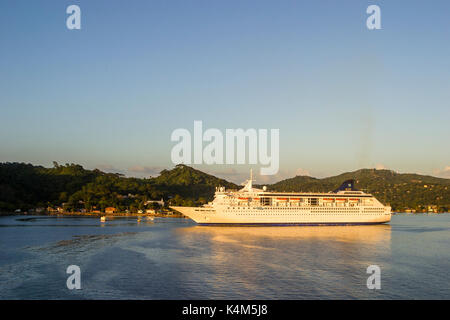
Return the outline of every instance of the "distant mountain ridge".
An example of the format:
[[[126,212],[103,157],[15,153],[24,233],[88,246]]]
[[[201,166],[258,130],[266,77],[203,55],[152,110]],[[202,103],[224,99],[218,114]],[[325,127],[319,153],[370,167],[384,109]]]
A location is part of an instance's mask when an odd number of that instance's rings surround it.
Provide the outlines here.
[[[89,211],[95,209],[103,210],[110,206],[123,210],[137,211],[144,208],[147,201],[163,199],[175,205],[197,206],[213,199],[215,187],[222,186],[233,189],[240,188],[235,184],[185,165],[178,165],[172,169],[162,171],[159,176],[142,179],[125,177],[119,174],[107,173],[97,170],[86,170],[82,166],[74,164],[59,165],[55,162],[53,169],[21,163],[0,163],[0,211],[9,212],[17,209],[28,210],[38,207],[63,206],[67,210],[84,210]],[[450,179],[414,174],[402,174],[388,170],[362,169],[359,170],[321,179],[305,176],[296,176],[267,186],[269,190],[284,191],[295,191],[326,192],[334,190],[345,180],[354,179],[358,189],[371,193],[384,203],[389,204],[397,211],[412,209],[420,211],[428,210],[428,206],[433,206],[441,211],[448,211],[450,207]]]

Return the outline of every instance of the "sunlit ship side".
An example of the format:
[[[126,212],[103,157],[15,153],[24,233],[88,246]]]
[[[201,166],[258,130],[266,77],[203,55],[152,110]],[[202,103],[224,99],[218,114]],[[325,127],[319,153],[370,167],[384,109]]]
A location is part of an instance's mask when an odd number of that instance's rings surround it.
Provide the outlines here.
[[[201,207],[179,207],[175,206],[171,208],[185,215],[201,225],[232,224],[255,225],[325,225],[380,224],[389,222],[391,218],[391,206],[385,206],[372,195],[355,189],[353,180],[345,181],[335,192],[321,193],[268,192],[266,188],[258,189],[252,186],[252,176],[241,190],[227,190],[223,187],[216,188],[215,196],[213,201]]]

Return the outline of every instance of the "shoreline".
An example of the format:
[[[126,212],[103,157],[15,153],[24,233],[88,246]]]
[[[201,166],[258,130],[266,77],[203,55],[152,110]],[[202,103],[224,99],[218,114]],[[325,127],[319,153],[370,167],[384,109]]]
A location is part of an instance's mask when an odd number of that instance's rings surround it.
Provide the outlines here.
[[[0,212],[0,216],[41,216],[64,217],[92,217],[99,218],[103,216],[108,218],[131,217],[154,217],[177,218],[188,218],[181,214],[176,213],[170,214],[153,214],[141,213],[143,214],[135,213],[117,213],[113,214],[99,213],[68,213],[70,212],[64,213],[14,213]]]
[[[0,212],[0,217],[3,216],[41,216],[64,217],[92,217],[99,218],[103,216],[108,218],[131,217],[153,217],[176,218],[189,218],[184,215],[180,213],[163,214],[161,213],[157,214],[137,213],[117,213],[113,214],[99,213],[79,213],[75,212],[53,213],[31,213],[23,212],[19,213],[9,212]],[[450,214],[450,212],[418,212],[414,213],[406,212],[392,212],[392,215],[403,214],[410,216],[419,215],[431,215]]]

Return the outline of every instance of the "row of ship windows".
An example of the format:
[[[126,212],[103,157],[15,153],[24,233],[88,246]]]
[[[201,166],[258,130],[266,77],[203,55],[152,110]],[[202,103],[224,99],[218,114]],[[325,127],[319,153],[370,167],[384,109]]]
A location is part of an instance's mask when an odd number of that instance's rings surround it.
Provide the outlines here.
[[[320,213],[324,212],[327,213],[346,212],[352,213],[363,212],[373,212],[375,213],[380,212],[384,212],[384,208],[379,210],[362,210],[364,211],[356,210],[335,210],[331,211],[327,210],[328,211],[314,210],[306,210],[298,211],[298,210],[295,212],[303,212]],[[269,212],[270,214],[274,213],[268,210],[242,210],[236,209],[238,210],[224,210],[227,212],[254,212],[258,213],[263,212]],[[286,210],[287,213],[288,212],[292,212],[292,210]],[[276,211],[280,211],[285,212],[285,211],[279,210]]]
[[[316,214],[323,215],[332,215],[336,216],[347,215],[365,215],[363,216],[372,215],[380,215],[380,213],[376,212],[370,213],[372,212],[367,213],[363,213],[345,212],[335,212],[331,213],[318,213]],[[285,213],[259,213],[255,214],[249,213],[236,213],[236,215],[255,216],[268,215],[272,216],[277,215],[293,215],[295,214]],[[294,215],[310,215],[310,213],[297,213]],[[335,213],[339,213],[338,215]]]
[[[359,208],[312,208],[314,209],[308,208],[303,208],[301,209],[307,210],[311,209],[314,212],[318,212],[322,210],[327,211],[331,210],[335,212],[347,211],[356,212],[360,210]],[[300,208],[292,207],[280,207],[274,208],[268,207],[270,208],[264,208],[261,210],[297,210]],[[254,208],[238,207],[227,207],[227,209],[240,210],[254,210]],[[384,208],[372,208],[368,209],[366,208],[362,210],[369,211],[384,211]]]
[[[353,207],[359,207],[362,205],[352,204],[354,203],[350,203],[348,204],[337,204],[333,205],[329,204],[318,205],[306,204],[293,204],[287,205],[283,204],[277,205],[269,205],[261,204],[261,206],[266,207],[273,207],[277,208],[292,207],[298,208],[299,207],[304,207],[325,208],[332,208]],[[241,202],[239,203],[235,203],[235,205],[243,206],[247,206],[246,203]],[[361,206],[373,206],[372,202],[369,204],[365,204]]]

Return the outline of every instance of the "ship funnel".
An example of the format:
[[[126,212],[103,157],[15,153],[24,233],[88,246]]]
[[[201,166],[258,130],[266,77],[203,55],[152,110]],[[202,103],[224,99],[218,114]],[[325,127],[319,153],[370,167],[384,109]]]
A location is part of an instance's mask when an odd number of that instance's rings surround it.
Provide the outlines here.
[[[339,188],[333,191],[336,193],[340,191],[359,191],[354,187],[355,183],[355,180],[351,179],[343,182]]]

